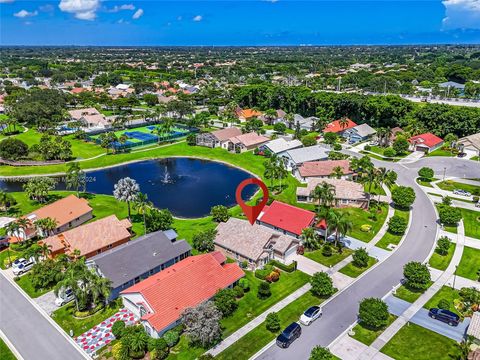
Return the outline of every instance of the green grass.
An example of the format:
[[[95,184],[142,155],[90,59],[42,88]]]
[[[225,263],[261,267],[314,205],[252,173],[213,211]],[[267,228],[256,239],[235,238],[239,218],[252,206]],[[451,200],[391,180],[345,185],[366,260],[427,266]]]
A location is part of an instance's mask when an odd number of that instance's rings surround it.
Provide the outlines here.
[[[350,277],[355,278],[357,277],[374,265],[377,261],[375,258],[369,257],[369,261],[367,266],[362,268],[355,266],[353,262],[351,262],[344,267],[339,270],[339,272]]]
[[[455,244],[450,242],[450,246],[447,254],[445,255],[441,255],[435,251],[434,252],[429,260],[429,265],[434,268],[440,270],[445,270],[448,266],[454,253],[455,249]]]
[[[441,149],[442,148],[435,150],[434,151],[427,154],[426,156],[429,157],[435,157],[439,156],[448,157],[453,157],[457,155],[450,152],[452,151]]]
[[[465,235],[473,238],[480,239],[480,212],[467,209],[463,208],[460,208],[462,214],[465,231]]]
[[[394,322],[397,317],[394,315],[390,314],[387,325],[378,329],[372,329],[365,325],[361,322],[356,325],[352,330],[356,333],[351,337],[368,346],[370,346],[381,333],[390,325]]]
[[[0,338],[0,355],[1,360],[16,360],[16,358],[14,355],[3,340]]]
[[[473,194],[477,191],[479,191],[480,193],[480,186],[478,186],[456,182],[452,180],[447,180],[437,183],[438,187],[442,189],[442,190],[451,191],[458,189],[464,190]]]
[[[478,281],[479,279],[478,271],[480,270],[480,250],[465,246],[463,252],[462,257],[457,269],[456,274],[469,279]]]
[[[443,229],[448,232],[456,234],[458,233],[458,226],[444,226]]]
[[[374,159],[384,161],[389,161],[394,162],[398,161],[397,159],[384,157],[381,156],[373,153],[362,150],[361,149],[360,153]]]
[[[439,301],[443,299],[448,301],[450,304],[449,310],[461,316],[461,314],[455,309],[454,304],[454,300],[459,299],[460,297],[458,290],[453,289],[448,286],[443,286],[423,307],[426,309],[434,308],[438,307]]]
[[[433,360],[449,360],[457,358],[460,354],[457,342],[446,337],[417,325],[410,323],[403,326],[400,330],[381,350],[381,352],[397,360]]]
[[[19,278],[16,282],[31,298],[36,298],[52,290],[54,288],[48,288],[44,289],[36,290],[32,284],[32,281],[31,274],[27,273]]]
[[[427,290],[417,290],[411,289],[404,285],[401,285],[396,291],[394,295],[396,297],[411,303],[413,303]],[[429,286],[432,286],[430,285],[434,282],[430,282]]]
[[[309,252],[305,252],[304,256],[312,260],[329,267],[334,265],[341,261],[353,253],[353,251],[347,248],[343,248],[341,253],[338,252],[332,247],[333,254],[330,256],[324,256],[321,249]]]
[[[376,220],[370,219],[371,214],[367,211],[360,208],[352,207],[338,209],[339,211],[347,214],[349,219],[353,225],[352,230],[346,234],[361,241],[367,242],[371,241],[381,228],[385,221],[388,211],[388,204],[382,204],[379,209],[379,213],[376,214]],[[370,225],[372,229],[368,232],[361,231],[361,226],[365,224]]]
[[[271,284],[271,289],[272,295],[268,298],[264,300],[260,300],[257,296],[258,288],[262,281],[256,278],[252,272],[246,271],[246,277],[249,281],[250,287],[250,291],[245,293],[244,297],[239,300],[237,310],[229,317],[222,320],[221,322],[223,329],[223,337],[225,338],[249,322],[279,301],[299,288],[309,282],[310,278],[307,274],[297,271],[292,273],[282,272],[279,281]]]
[[[416,179],[417,184],[418,184],[425,187],[433,188],[433,186],[431,184],[432,180],[433,181],[439,180],[434,178],[433,179],[429,179],[417,178]]]
[[[91,316],[83,319],[77,319],[73,317],[75,310],[75,304],[72,302],[56,310],[52,315],[53,320],[68,334],[72,329],[74,336],[80,335],[94,326],[115,314],[121,308],[121,300],[119,299],[111,303],[105,308]]]
[[[12,250],[5,249],[0,252],[0,268],[2,269],[6,269],[5,263],[9,257],[9,253],[12,260],[20,256],[20,253],[16,252]],[[10,261],[9,259],[8,262]]]
[[[214,358],[218,360],[229,360],[233,359],[238,360],[247,360],[265,346],[276,337],[279,333],[273,333],[267,330],[264,322],[263,322]],[[323,300],[314,296],[310,291],[297,299],[278,312],[282,330],[291,323],[298,320],[300,316],[308,307],[320,304]]]
[[[391,233],[388,230],[375,246],[388,250],[391,250],[387,247],[391,244],[396,245],[398,245],[401,240],[403,236],[404,235],[399,235]],[[408,224],[410,213],[411,212],[407,210],[395,209],[394,215],[404,218],[407,222]]]
[[[383,187],[375,185],[372,185],[371,190],[371,194],[374,195],[386,195],[385,191],[384,191]],[[364,191],[367,192],[369,187],[369,185],[368,184],[364,184]]]

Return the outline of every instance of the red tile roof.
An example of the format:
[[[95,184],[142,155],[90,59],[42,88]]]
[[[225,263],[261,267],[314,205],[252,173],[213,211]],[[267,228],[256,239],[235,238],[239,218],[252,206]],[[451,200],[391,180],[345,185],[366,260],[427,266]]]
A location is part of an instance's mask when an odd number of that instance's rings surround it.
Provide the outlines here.
[[[347,125],[342,127],[340,124],[340,120],[336,120],[326,125],[325,129],[323,130],[324,134],[326,132],[332,132],[337,133],[356,126],[358,125],[350,119],[346,119],[348,120],[348,124]]]
[[[418,135],[414,136],[409,139],[409,142],[413,144],[414,143],[417,145],[423,145],[429,148],[431,148],[443,142],[443,139],[431,133],[425,133]]]
[[[271,205],[263,209],[263,214],[258,220],[262,222],[297,235],[301,235],[302,230],[310,226],[315,219],[315,215],[313,212],[306,210],[287,204],[277,201],[273,201]]]
[[[325,161],[320,161],[306,162],[302,164],[299,168],[299,174],[303,177],[328,176],[332,174],[334,168],[339,166],[342,170],[344,175],[351,174],[354,172],[350,168],[350,164],[348,160],[329,160]]]
[[[150,277],[121,292],[121,294],[140,293],[153,311],[143,316],[142,320],[147,320],[156,331],[160,331],[177,320],[185,309],[195,306],[213,297],[218,290],[225,288],[242,278],[245,274],[237,264],[233,263],[222,264],[225,260],[225,256],[221,256],[216,252],[189,257]]]

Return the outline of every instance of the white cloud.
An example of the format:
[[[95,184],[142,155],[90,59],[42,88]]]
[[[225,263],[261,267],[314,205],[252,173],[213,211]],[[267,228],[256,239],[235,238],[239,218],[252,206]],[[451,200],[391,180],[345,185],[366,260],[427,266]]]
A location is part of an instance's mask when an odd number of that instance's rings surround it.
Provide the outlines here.
[[[194,17],[193,20],[193,21],[198,22],[202,21],[203,17],[200,15],[198,15]]]
[[[144,13],[143,9],[139,9],[133,14],[132,19],[139,19]]]
[[[480,0],[444,0],[443,3],[445,7],[445,17],[442,23],[444,29],[480,29]]]
[[[100,4],[100,0],[60,0],[59,7],[61,11],[74,14],[77,19],[86,20],[94,20],[96,17],[96,12],[98,9]]]
[[[32,17],[38,15],[38,11],[29,12],[29,11],[23,9],[16,13],[14,13],[15,18],[16,17],[23,18],[28,17]]]
[[[107,11],[110,12],[115,13],[124,10],[128,10],[132,11],[135,10],[135,6],[132,4],[124,4],[119,6],[117,5],[115,6],[111,9]]]

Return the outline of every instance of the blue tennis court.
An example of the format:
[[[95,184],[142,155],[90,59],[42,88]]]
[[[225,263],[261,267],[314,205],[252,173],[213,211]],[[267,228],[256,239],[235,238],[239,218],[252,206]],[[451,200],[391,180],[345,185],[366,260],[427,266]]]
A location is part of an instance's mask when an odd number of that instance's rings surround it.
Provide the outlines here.
[[[131,138],[136,139],[141,141],[154,140],[158,139],[158,136],[152,134],[136,131],[133,131],[129,132],[125,132],[124,134],[129,138]]]

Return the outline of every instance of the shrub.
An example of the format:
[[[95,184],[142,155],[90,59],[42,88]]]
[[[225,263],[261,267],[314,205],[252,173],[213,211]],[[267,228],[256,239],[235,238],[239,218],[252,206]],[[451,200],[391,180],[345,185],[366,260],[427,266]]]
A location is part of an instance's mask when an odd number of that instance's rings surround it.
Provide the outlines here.
[[[426,167],[422,167],[418,172],[419,177],[423,179],[428,180],[432,179],[434,177],[434,173],[433,169]]]
[[[239,286],[246,292],[248,292],[250,289],[250,285],[248,279],[244,278],[243,278],[239,280]]]
[[[218,290],[214,298],[214,302],[216,307],[222,313],[223,317],[227,317],[233,313],[236,309],[238,305],[236,299],[236,295],[233,289],[222,289]]]
[[[244,295],[244,289],[240,286],[238,285],[233,288],[235,295],[236,298],[242,298]]]
[[[281,122],[279,122],[275,124],[274,123],[273,130],[278,133],[282,133],[283,134],[287,130],[287,126],[283,123]]]
[[[443,196],[445,197],[442,197],[442,205],[452,206],[450,205],[452,205],[452,201],[451,197],[447,196]]]
[[[337,143],[333,145],[333,149],[336,151],[338,151],[342,150],[342,146],[339,144]]]
[[[322,255],[327,257],[332,256],[332,248],[330,244],[327,243],[323,245],[322,250]]]
[[[408,263],[404,266],[403,273],[406,280],[406,284],[409,288],[417,290],[422,290],[426,289],[429,285],[431,278],[430,272],[427,266],[419,262],[412,261]]]
[[[173,222],[173,217],[168,209],[161,210],[153,208],[145,214],[146,225],[148,233],[160,230],[164,231],[165,230],[170,229]]]
[[[441,299],[438,303],[438,308],[446,310],[449,310],[450,306],[450,305],[449,301],[445,299]]]
[[[228,212],[228,208],[226,206],[220,205],[216,205],[211,208],[211,210],[210,214],[215,222],[227,222],[230,216]]]
[[[400,208],[407,209],[412,205],[415,200],[416,195],[413,189],[414,188],[403,186],[397,186],[399,187],[395,187],[392,191],[392,199],[396,206]]]
[[[280,276],[279,272],[273,271],[264,279],[268,282],[274,282],[278,281]]]
[[[265,299],[271,296],[270,284],[267,282],[262,282],[259,287],[258,290],[257,297],[260,299]]]
[[[360,303],[359,310],[359,316],[362,323],[371,328],[376,329],[386,326],[388,322],[389,316],[388,307],[386,303],[380,299],[376,298],[366,298]]]
[[[309,360],[333,360],[337,358],[328,350],[330,349],[319,346],[315,346],[312,350],[310,355]]]
[[[473,195],[472,200],[474,203],[478,203],[480,198],[479,196],[474,196]]]
[[[406,219],[403,218],[397,215],[393,215],[390,219],[388,223],[388,231],[393,234],[399,235],[403,235],[404,234],[406,230],[408,225]]]
[[[115,360],[121,360],[128,359],[128,352],[123,346],[121,342],[116,342],[112,347],[112,355]]]
[[[458,208],[446,205],[440,205],[439,208],[439,219],[442,224],[447,225],[457,225],[458,223],[462,218],[462,214],[460,210]]]
[[[360,230],[363,232],[370,232],[372,228],[372,226],[368,224],[363,224],[362,226],[361,224]]]
[[[173,330],[168,330],[163,336],[163,337],[168,347],[172,347],[176,345],[179,341],[179,337],[180,339],[178,332],[177,332]]]
[[[364,146],[364,150],[369,151],[371,150],[371,146],[367,144],[367,145]]]
[[[202,354],[202,355],[198,357],[198,360],[213,360],[215,357],[212,355],[208,353],[206,353]]]
[[[215,247],[214,245],[214,241],[216,234],[216,230],[214,229],[210,229],[208,230],[202,231],[193,235],[192,243],[193,241],[193,247],[197,250],[201,252],[206,252],[213,251]]]
[[[286,272],[292,272],[296,270],[297,266],[297,262],[295,261],[288,265],[285,264],[275,260],[271,260],[269,263],[269,264],[278,268]]]
[[[149,338],[148,341],[147,347],[148,351],[157,350],[164,350],[168,348],[168,345],[165,339],[163,338],[156,338],[158,339],[153,338]]]
[[[391,147],[389,147],[385,149],[383,154],[384,154],[385,157],[394,157],[396,155],[396,151]]]
[[[316,145],[317,141],[315,136],[312,133],[301,138],[302,145],[306,147]]]
[[[403,137],[399,136],[398,136],[396,140],[394,142],[392,146],[394,150],[395,150],[397,154],[401,154],[405,153],[408,149],[410,145],[408,142],[408,140]]]
[[[117,320],[113,325],[111,330],[116,339],[120,339],[125,328],[125,322],[121,320]]]
[[[22,141],[18,139],[14,138],[7,138],[0,142],[0,155],[3,159],[12,160],[16,160],[20,158],[24,157],[28,155],[28,145]]]
[[[449,238],[445,236],[439,238],[437,242],[436,252],[441,255],[444,256],[448,254],[448,250],[449,250],[451,243]]]
[[[268,275],[273,271],[273,266],[268,264],[264,266],[263,269],[257,269],[255,272],[255,277],[256,277],[261,280],[265,280]]]
[[[149,352],[150,358],[152,360],[162,360],[167,358],[169,354],[168,349],[163,350],[155,349],[154,349]]]
[[[312,277],[310,281],[312,287],[312,291],[315,295],[323,297],[327,297],[331,295],[335,292],[335,288],[333,286],[333,282],[330,276],[325,272],[316,272]]]
[[[358,267],[362,268],[368,266],[369,258],[370,260],[369,255],[365,248],[360,248],[356,250],[355,250],[352,256],[353,258],[353,264]]]
[[[275,312],[270,312],[266,317],[265,323],[267,330],[269,330],[271,332],[275,332],[279,331],[281,326],[280,324],[280,320],[278,314]]]

